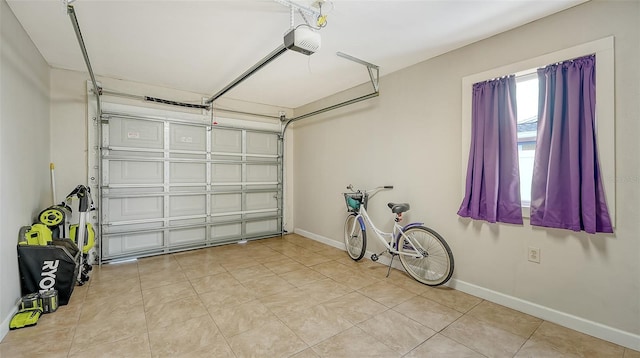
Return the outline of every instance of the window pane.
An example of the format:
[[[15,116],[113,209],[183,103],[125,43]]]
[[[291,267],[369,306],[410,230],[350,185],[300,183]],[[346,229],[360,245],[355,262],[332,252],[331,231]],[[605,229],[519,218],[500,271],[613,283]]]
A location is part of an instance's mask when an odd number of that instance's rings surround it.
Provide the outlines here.
[[[529,207],[531,199],[531,190],[534,161],[535,151],[535,142],[521,142],[518,146],[520,178],[520,189],[522,206]]]
[[[528,75],[521,80],[517,80],[516,88],[517,112],[518,124],[533,122],[537,122],[538,102],[538,84],[537,73],[535,77],[531,77]]]
[[[537,76],[535,73],[523,76],[517,78],[516,91],[518,126],[517,124],[518,138],[519,170],[520,170],[520,186],[522,206],[529,207],[531,199],[531,188],[535,150],[535,143],[537,131],[538,97],[538,81]]]

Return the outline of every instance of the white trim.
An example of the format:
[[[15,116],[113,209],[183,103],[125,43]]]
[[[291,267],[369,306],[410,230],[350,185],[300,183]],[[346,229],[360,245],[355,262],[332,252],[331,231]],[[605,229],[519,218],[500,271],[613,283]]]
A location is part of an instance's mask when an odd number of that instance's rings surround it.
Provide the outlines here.
[[[173,119],[202,124],[211,124],[211,117],[204,115],[174,111],[166,109],[161,109],[130,105],[107,102],[102,102],[102,112],[111,112],[123,114],[147,116],[154,116],[159,118],[168,120]],[[281,131],[279,121],[275,120],[272,122],[262,122],[238,119],[216,116],[215,119],[217,126],[222,127],[226,126],[233,127],[237,127],[237,129],[260,130],[279,132]],[[231,128],[223,128],[226,129],[233,129]]]
[[[592,321],[547,307],[515,297],[455,279],[452,279],[449,286],[457,290],[504,306],[539,318],[613,343],[635,350],[640,350],[640,335],[635,334]]]
[[[635,350],[640,350],[640,335],[635,334],[592,321],[518,298],[452,278],[446,285],[452,288],[509,308],[525,313],[556,324]],[[342,250],[346,250],[343,243],[302,229],[297,228],[293,231],[297,234]],[[390,260],[388,255],[384,255],[377,262],[381,264],[388,265]],[[399,261],[394,261],[393,268],[404,271]],[[371,252],[367,252],[366,258],[370,258]]]
[[[344,243],[321,236],[299,228],[295,228],[294,233],[308,238],[341,250],[346,251]]]
[[[11,320],[15,314],[18,310],[18,306],[14,306],[5,319],[2,321],[0,329],[0,341],[2,341],[9,331],[9,327]]]
[[[597,141],[601,170],[609,212],[613,226],[615,227],[616,209],[615,160],[615,79],[614,56],[614,36],[605,38],[543,55],[530,59],[464,77],[462,81],[462,124],[461,128],[462,146],[461,163],[462,171],[460,200],[464,197],[466,177],[471,136],[472,84],[479,82],[511,74],[519,75],[529,73],[531,69],[546,66],[550,64],[595,53],[596,57],[596,119]]]

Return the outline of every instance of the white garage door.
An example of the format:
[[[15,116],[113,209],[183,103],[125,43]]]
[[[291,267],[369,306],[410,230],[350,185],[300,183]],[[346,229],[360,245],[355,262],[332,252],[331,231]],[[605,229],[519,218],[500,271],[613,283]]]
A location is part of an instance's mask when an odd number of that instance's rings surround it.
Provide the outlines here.
[[[146,256],[249,239],[268,237],[280,234],[282,219],[281,143],[278,132],[274,131],[227,127],[145,116],[109,113],[102,127],[103,150],[101,155],[102,179],[100,194],[101,216],[101,261]]]

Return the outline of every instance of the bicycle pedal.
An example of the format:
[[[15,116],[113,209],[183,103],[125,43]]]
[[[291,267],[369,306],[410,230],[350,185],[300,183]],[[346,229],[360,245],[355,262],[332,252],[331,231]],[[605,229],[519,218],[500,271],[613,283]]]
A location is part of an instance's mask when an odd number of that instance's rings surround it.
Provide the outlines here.
[[[371,260],[375,262],[378,261],[379,257],[377,254],[372,254],[371,256]]]

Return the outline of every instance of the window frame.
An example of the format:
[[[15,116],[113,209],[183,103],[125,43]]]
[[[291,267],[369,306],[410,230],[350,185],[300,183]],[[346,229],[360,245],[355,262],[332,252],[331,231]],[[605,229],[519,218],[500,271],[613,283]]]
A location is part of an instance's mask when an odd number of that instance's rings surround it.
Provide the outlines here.
[[[615,84],[614,37],[610,36],[602,39],[593,41],[526,60],[463,77],[462,82],[462,120],[461,185],[460,198],[464,196],[466,173],[471,140],[472,84],[512,74],[519,76],[530,74],[532,69],[541,68],[551,64],[592,54],[596,54],[596,109],[595,124],[599,161],[606,199],[612,224],[615,228],[616,207],[615,158]],[[522,207],[523,217],[528,219],[530,215],[529,207]]]

